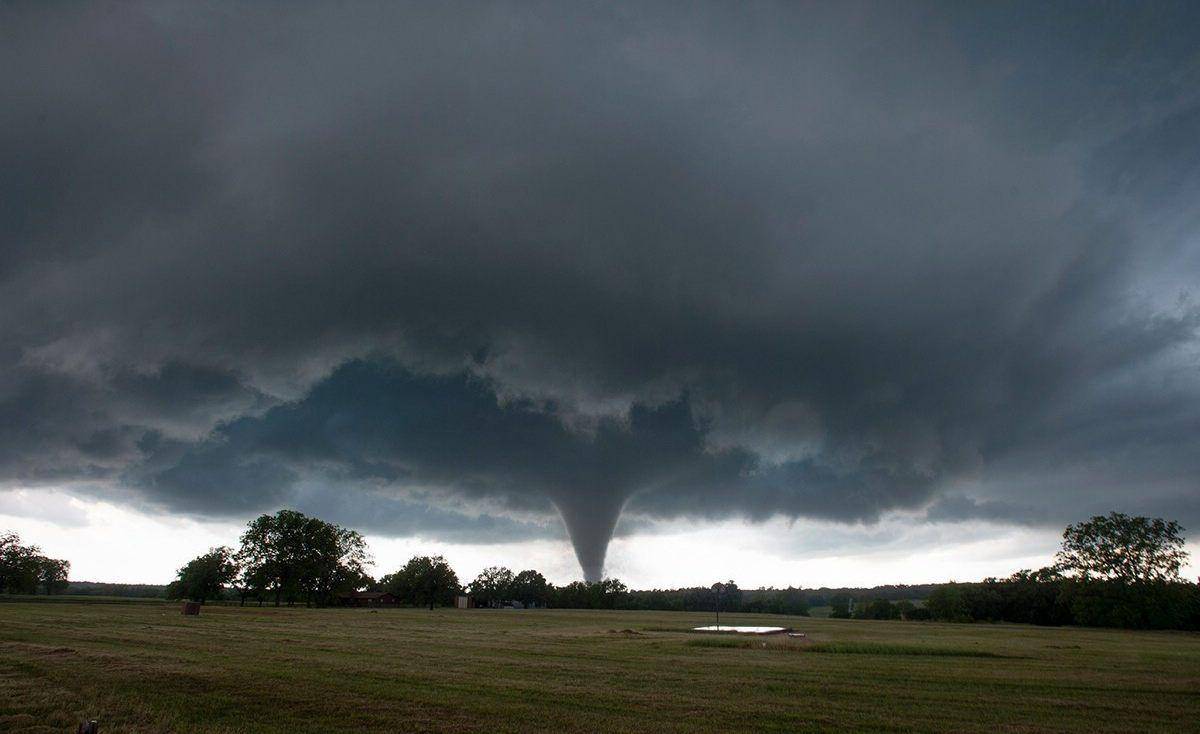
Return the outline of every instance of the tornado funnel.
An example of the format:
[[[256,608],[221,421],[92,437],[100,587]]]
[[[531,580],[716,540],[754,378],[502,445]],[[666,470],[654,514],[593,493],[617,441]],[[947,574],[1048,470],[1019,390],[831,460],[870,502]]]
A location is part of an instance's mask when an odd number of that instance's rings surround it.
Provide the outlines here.
[[[604,576],[604,563],[608,547],[626,498],[597,493],[597,494],[563,495],[553,500],[564,522],[586,582],[593,583],[602,580]]]

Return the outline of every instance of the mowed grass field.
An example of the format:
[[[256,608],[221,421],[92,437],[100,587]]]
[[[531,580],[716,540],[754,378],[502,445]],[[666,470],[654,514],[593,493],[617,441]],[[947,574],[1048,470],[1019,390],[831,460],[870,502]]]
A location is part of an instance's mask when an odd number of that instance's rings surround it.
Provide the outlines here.
[[[100,720],[102,732],[328,732],[335,731],[546,732],[885,731],[1001,732],[1052,731],[1111,732],[1200,731],[1200,634],[722,615],[722,623],[779,624],[806,632],[810,641],[739,639],[687,633],[689,627],[712,622],[712,615],[658,612],[256,608],[206,607],[200,617],[183,617],[174,603],[113,604],[0,602],[0,732],[66,732],[88,717]]]

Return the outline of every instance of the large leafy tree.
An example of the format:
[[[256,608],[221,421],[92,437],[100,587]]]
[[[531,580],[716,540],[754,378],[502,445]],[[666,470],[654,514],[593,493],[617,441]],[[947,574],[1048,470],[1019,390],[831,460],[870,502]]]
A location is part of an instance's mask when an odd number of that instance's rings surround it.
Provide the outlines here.
[[[55,559],[42,556],[40,560],[38,578],[39,584],[47,594],[63,593],[67,590],[70,562],[62,559]]]
[[[483,569],[470,585],[470,592],[480,604],[491,607],[496,606],[502,602],[513,598],[514,573],[509,569],[504,567],[494,566]]]
[[[1180,569],[1188,558],[1180,525],[1174,522],[1113,512],[1106,516],[1096,516],[1084,522],[1068,526],[1064,532],[1062,548],[1056,556],[1058,568],[1084,579],[1095,578],[1107,579],[1128,583],[1140,583],[1178,580]]]
[[[229,547],[213,547],[209,552],[195,558],[178,570],[177,578],[168,586],[167,597],[177,599],[188,599],[202,603],[208,599],[219,598],[224,589],[234,581],[238,574],[238,569],[233,552]]]
[[[273,515],[262,515],[249,522],[246,530],[241,537],[238,559],[243,570],[243,582],[254,584],[256,593],[273,595],[276,607],[283,601],[294,601],[298,596],[298,564],[303,545],[302,540],[303,524],[306,516],[301,513],[289,510],[282,510]]]
[[[309,605],[328,603],[335,594],[360,588],[367,582],[365,567],[371,562],[365,541],[359,533],[292,510],[282,510],[273,515],[263,515],[251,521],[242,536],[237,558],[241,566],[245,595],[273,596],[276,605],[285,600],[290,603],[302,600]]]
[[[460,587],[459,578],[443,556],[416,556],[409,560],[403,568],[382,578],[380,582],[381,587],[404,602],[433,609],[435,605],[452,605]]]
[[[602,608],[611,609],[615,608],[628,591],[628,587],[617,578],[606,578],[600,581],[589,585],[593,603],[593,608]]]
[[[43,587],[48,594],[64,591],[67,585],[67,580],[70,564],[64,560],[50,558],[42,554],[40,548],[35,545],[23,545],[18,534],[9,532],[0,534],[0,592],[33,594]]]
[[[239,587],[241,602],[244,606],[247,597],[257,599],[260,607],[269,598],[273,591],[272,586],[274,578],[271,568],[264,564],[255,565],[240,565],[241,572],[237,582]],[[240,551],[237,558],[242,558]]]
[[[306,596],[306,602],[326,602],[336,594],[356,590],[370,582],[364,567],[370,562],[365,541],[359,533],[313,518],[309,518],[305,524],[304,545],[300,558],[299,584]]]
[[[550,585],[544,576],[536,570],[525,570],[520,572],[514,577],[511,585],[512,589],[512,596],[526,606],[544,606],[549,603],[550,593]]]

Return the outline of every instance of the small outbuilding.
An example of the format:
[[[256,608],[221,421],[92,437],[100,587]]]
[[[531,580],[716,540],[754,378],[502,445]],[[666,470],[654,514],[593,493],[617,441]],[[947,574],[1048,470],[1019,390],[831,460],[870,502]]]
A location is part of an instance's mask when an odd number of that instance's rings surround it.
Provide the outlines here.
[[[457,595],[455,604],[456,608],[463,609],[475,608],[476,604],[474,598],[468,595]]]
[[[368,592],[353,592],[342,594],[339,598],[343,606],[360,607],[370,607],[393,606],[397,606],[397,600],[395,596],[387,592]]]

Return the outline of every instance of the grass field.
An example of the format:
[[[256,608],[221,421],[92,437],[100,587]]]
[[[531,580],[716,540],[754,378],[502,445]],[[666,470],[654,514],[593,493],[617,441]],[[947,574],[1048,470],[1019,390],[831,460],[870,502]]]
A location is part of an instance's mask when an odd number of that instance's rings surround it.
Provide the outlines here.
[[[685,632],[692,625],[711,623],[711,615],[656,612],[429,610],[328,610],[210,607],[199,617],[181,617],[175,604],[0,603],[0,732],[66,732],[84,718],[97,718],[103,732],[545,731],[549,732],[872,731],[1017,732],[1030,731],[1131,732],[1200,731],[1200,635],[988,625],[954,625],[729,615],[729,623],[788,625],[808,633],[810,642],[714,637]]]

